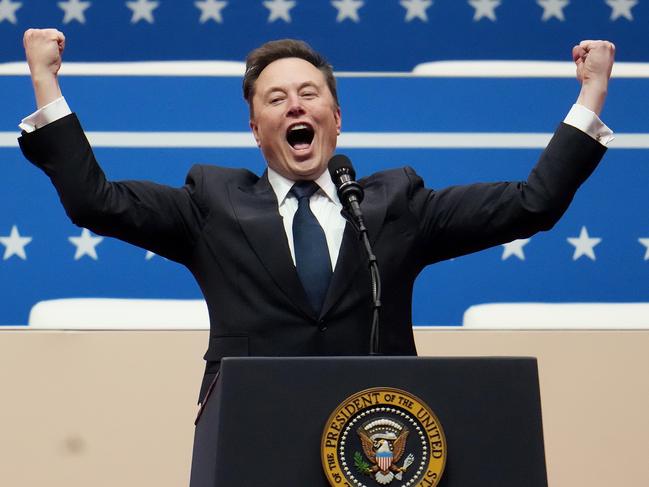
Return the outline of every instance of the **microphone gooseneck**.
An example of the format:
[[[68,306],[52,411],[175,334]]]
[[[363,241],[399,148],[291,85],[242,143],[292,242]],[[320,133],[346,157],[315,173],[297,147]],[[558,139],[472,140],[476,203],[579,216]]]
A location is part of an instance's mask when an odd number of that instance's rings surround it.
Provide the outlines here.
[[[356,175],[349,158],[339,154],[332,157],[328,164],[328,170],[337,189],[338,196],[344,208],[341,213],[351,224],[358,234],[367,255],[371,279],[373,316],[371,325],[369,354],[373,356],[380,355],[379,348],[379,314],[381,306],[381,285],[377,259],[372,250],[360,205],[364,196],[364,190],[355,179]]]

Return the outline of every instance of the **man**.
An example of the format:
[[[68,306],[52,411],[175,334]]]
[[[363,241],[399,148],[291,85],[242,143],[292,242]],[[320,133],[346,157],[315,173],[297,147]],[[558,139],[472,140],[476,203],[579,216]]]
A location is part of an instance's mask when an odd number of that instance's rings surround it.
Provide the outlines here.
[[[183,188],[172,188],[141,181],[108,182],[96,161],[76,116],[70,113],[57,81],[65,37],[56,30],[28,30],[23,39],[39,110],[20,124],[25,132],[19,140],[25,156],[49,175],[71,220],[99,234],[114,236],[186,265],[201,287],[209,308],[211,327],[201,399],[225,356],[367,355],[371,312],[369,276],[357,238],[340,214],[341,205],[326,166],[335,149],[342,118],[331,67],[304,42],[285,40],[266,44],[249,54],[243,92],[250,109],[250,127],[269,167],[261,178],[245,170],[194,165]],[[577,103],[561,125],[526,182],[477,184],[434,191],[427,188],[410,167],[378,173],[360,181],[366,194],[362,207],[383,282],[380,351],[387,355],[416,355],[411,322],[411,300],[414,281],[425,265],[517,239],[551,228],[568,206],[577,188],[592,172],[603,155],[610,131],[598,118],[605,100],[615,47],[606,41],[584,41],[572,50],[582,88]],[[316,245],[303,240],[306,226],[320,249],[326,243],[325,258],[303,258]],[[318,259],[316,275],[303,270]]]

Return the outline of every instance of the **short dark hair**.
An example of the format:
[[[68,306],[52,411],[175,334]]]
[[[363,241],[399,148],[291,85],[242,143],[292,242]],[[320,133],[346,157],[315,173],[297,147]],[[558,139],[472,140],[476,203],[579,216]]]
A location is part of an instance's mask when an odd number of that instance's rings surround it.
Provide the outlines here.
[[[243,95],[250,107],[251,114],[252,112],[252,99],[254,96],[254,85],[263,70],[270,64],[275,61],[280,59],[293,57],[305,60],[320,70],[324,76],[329,89],[337,106],[339,105],[337,94],[336,83],[332,67],[323,56],[314,50],[310,45],[303,41],[291,39],[283,39],[268,42],[250,52],[246,59],[246,69],[243,81]]]

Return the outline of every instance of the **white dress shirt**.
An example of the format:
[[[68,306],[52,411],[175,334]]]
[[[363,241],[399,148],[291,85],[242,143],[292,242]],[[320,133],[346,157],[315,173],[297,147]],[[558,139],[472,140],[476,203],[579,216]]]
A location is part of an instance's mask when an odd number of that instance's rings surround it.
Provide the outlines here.
[[[343,236],[346,221],[340,213],[343,207],[338,197],[336,188],[328,171],[324,171],[322,175],[315,180],[320,189],[312,195],[309,201],[310,209],[320,224],[324,231],[330,256],[332,270],[335,268]],[[279,212],[283,219],[284,228],[289,245],[294,265],[295,263],[295,256],[292,227],[293,219],[298,207],[298,199],[288,193],[295,182],[284,177],[269,167],[268,172],[268,179],[277,197]]]

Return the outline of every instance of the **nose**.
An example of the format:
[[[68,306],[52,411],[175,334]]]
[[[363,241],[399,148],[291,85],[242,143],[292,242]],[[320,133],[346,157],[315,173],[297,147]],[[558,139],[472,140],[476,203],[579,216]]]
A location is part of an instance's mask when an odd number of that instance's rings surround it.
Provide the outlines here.
[[[305,112],[303,105],[302,107],[301,101],[298,96],[289,96],[289,103],[287,112],[287,116],[291,117],[302,116]]]

